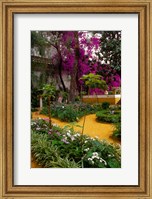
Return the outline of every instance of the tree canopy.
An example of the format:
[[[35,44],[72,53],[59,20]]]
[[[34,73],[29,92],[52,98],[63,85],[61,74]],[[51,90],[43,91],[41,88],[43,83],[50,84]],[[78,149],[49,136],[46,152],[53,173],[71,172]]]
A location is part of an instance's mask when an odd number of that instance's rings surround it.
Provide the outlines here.
[[[53,52],[50,59],[53,65],[57,67],[63,89],[65,92],[67,89],[64,82],[62,76],[62,72],[65,71],[71,76],[70,89],[69,88],[70,96],[70,100],[73,100],[74,96],[76,96],[81,89],[84,89],[84,83],[81,78],[82,76],[90,73],[102,76],[102,80],[104,80],[108,86],[109,91],[114,87],[119,87],[121,84],[121,31],[41,31],[37,32],[33,31],[32,30],[31,43],[33,49],[37,45],[39,49],[44,51],[45,47],[51,47]]]

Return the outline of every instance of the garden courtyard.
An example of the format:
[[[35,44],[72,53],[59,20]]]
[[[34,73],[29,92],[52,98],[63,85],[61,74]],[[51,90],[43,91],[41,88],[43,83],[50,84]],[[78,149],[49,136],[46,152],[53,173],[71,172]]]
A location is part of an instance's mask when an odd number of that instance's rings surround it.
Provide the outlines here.
[[[121,31],[98,31],[94,32],[86,31],[31,31],[31,69],[31,152],[31,168],[121,168],[121,46]]]

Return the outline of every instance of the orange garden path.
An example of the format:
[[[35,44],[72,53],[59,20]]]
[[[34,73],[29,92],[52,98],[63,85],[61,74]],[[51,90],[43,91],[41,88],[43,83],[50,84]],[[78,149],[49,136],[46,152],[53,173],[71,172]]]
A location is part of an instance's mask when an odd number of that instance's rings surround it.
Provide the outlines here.
[[[91,114],[86,116],[84,128],[84,134],[86,134],[92,137],[96,137],[95,136],[99,137],[99,139],[104,139],[111,143],[118,143],[118,141],[111,138],[112,133],[114,129],[114,128],[113,124],[105,123],[96,122],[96,116],[95,114]],[[60,125],[58,126],[63,127],[67,125],[69,125],[71,124],[67,122],[63,122],[57,119],[53,118],[52,119],[52,123],[55,124]],[[34,119],[41,118],[49,118],[45,115],[39,114],[36,112],[35,111],[32,115],[33,120]],[[84,118],[83,116],[79,121],[74,124],[77,125],[83,126]],[[74,130],[77,131],[82,132],[82,128],[80,127],[74,127]]]
[[[92,137],[98,136],[97,137],[100,139],[104,139],[111,143],[119,143],[120,145],[120,142],[116,140],[112,139],[112,137],[111,136],[114,129],[114,128],[113,124],[105,123],[96,122],[96,116],[95,114],[91,114],[86,116],[84,128],[84,134],[86,134]],[[63,127],[67,125],[69,125],[71,124],[67,122],[63,122],[57,119],[53,118],[52,119],[52,123],[55,124],[60,125],[58,126]],[[35,119],[39,118],[43,119],[44,118],[49,118],[46,115],[38,114],[38,112],[33,112],[32,114],[32,118]],[[83,117],[78,121],[80,122],[76,122],[75,125],[79,125],[82,126],[84,121],[84,117]],[[77,131],[82,132],[82,128],[80,127],[75,127],[74,125],[74,130]],[[39,167],[33,160],[32,162],[32,168]]]

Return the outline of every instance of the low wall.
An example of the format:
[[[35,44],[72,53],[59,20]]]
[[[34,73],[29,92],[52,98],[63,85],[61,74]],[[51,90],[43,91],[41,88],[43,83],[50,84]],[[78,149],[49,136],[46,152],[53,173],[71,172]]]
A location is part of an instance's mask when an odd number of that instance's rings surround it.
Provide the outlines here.
[[[96,95],[98,96],[94,95],[87,95],[82,97],[82,101],[86,103],[99,103],[108,102],[112,105],[116,104],[120,101],[121,97],[121,95],[117,95],[119,94],[115,95]]]

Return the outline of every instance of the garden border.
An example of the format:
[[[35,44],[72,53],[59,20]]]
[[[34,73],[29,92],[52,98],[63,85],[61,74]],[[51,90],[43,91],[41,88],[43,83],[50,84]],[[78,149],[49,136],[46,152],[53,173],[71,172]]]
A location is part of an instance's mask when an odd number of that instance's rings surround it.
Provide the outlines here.
[[[96,0],[92,2],[91,0],[78,0],[76,3],[75,0],[46,0],[42,2],[41,0],[1,0],[0,4],[1,14],[0,26],[2,31],[0,37],[0,52],[2,52],[0,58],[0,87],[1,85],[0,94],[0,115],[1,119],[0,124],[0,174],[2,179],[0,182],[0,194],[1,198],[9,198],[13,199],[22,198],[44,199],[53,198],[109,198],[148,198],[152,198],[152,167],[151,163],[152,157],[152,142],[150,132],[152,131],[152,127],[150,122],[151,116],[152,91],[150,85],[152,85],[151,71],[152,63],[152,57],[151,53],[152,49],[152,38],[150,34],[152,34],[152,0],[116,0],[118,1],[110,0],[105,1],[103,0]],[[139,186],[15,186],[13,183],[13,18],[15,13],[97,13],[137,13],[139,17],[139,69],[140,73],[139,84],[139,98],[140,96],[139,105],[139,132]]]

